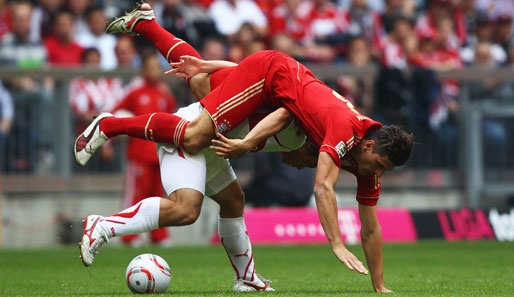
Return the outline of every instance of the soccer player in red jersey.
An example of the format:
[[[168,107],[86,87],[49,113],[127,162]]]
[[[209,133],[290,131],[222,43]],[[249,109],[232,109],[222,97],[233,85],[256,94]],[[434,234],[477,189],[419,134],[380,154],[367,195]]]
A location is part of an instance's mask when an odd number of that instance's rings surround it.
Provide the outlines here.
[[[124,189],[123,208],[127,208],[148,197],[158,196],[162,196],[164,193],[161,183],[159,160],[156,153],[155,143],[137,138],[129,138],[127,145],[127,165],[124,183]],[[148,55],[143,57],[141,71],[142,79],[133,84],[137,84],[118,104],[111,112],[115,114],[118,112],[128,112],[133,115],[141,115],[157,111],[162,112],[172,113],[176,111],[177,104],[175,99],[167,87],[162,81],[161,69],[159,59],[157,55]],[[169,237],[168,231],[164,228],[150,230],[150,238],[153,243],[158,243],[167,244]],[[135,243],[139,235],[128,235],[121,237],[124,243]]]
[[[201,114],[190,122],[180,117],[168,114],[155,114],[123,119],[108,117],[96,121],[89,131],[78,138],[77,155],[83,157],[94,152],[101,143],[100,137],[111,137],[124,134],[134,137],[149,139],[157,142],[172,143],[189,151],[197,151],[213,142],[220,146],[212,148],[221,156],[237,156],[249,150],[261,141],[278,132],[273,112],[254,127],[244,140],[227,140],[222,134],[227,133],[260,108],[285,108],[290,112],[309,138],[319,149],[314,192],[321,222],[334,253],[349,269],[367,274],[366,268],[344,245],[341,239],[337,216],[337,206],[334,191],[340,168],[344,168],[357,175],[359,210],[361,221],[361,237],[374,288],[378,292],[390,292],[383,283],[382,268],[381,233],[376,214],[376,204],[380,187],[380,177],[384,171],[405,164],[410,154],[413,141],[412,136],[398,126],[385,126],[361,114],[344,98],[316,79],[310,71],[292,58],[275,51],[264,51],[252,55],[230,71],[221,84],[200,101],[204,108]],[[203,61],[193,57],[185,57],[171,66],[178,67],[170,72],[187,78],[202,72],[208,73],[224,67],[217,61]],[[152,23],[151,17],[144,20],[152,9],[143,5],[134,10],[144,16],[121,25],[132,30],[136,25]],[[222,141],[213,140],[217,135]]]

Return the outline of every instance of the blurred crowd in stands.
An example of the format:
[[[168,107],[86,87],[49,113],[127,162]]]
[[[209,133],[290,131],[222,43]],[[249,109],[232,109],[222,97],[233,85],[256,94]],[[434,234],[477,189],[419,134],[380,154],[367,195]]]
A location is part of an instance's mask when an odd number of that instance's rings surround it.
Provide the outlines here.
[[[163,0],[147,1],[153,6],[157,22],[170,32],[193,45],[205,59],[220,59],[238,62],[256,51],[267,49],[279,50],[307,64],[317,63],[329,66],[348,65],[357,67],[374,66],[378,69],[377,77],[364,79],[347,76],[340,76],[326,83],[351,100],[363,113],[383,122],[403,124],[417,135],[418,142],[427,139],[437,144],[437,153],[421,144],[416,154],[422,159],[430,155],[434,160],[430,166],[456,166],[458,131],[456,120],[460,83],[455,80],[439,80],[434,71],[457,69],[470,65],[483,69],[514,66],[514,46],[513,33],[514,1],[508,0]],[[154,47],[141,37],[125,35],[116,36],[104,34],[106,20],[132,9],[134,1],[114,0],[46,0],[18,1],[0,0],[0,67],[87,67],[106,70],[121,68],[139,68],[143,56]],[[34,172],[35,160],[50,159],[45,153],[51,149],[51,123],[43,111],[52,111],[52,94],[56,81],[24,77],[4,80],[0,88],[0,132],[3,172]],[[126,82],[116,78],[75,79],[70,82],[70,105],[76,118],[89,121],[94,114],[114,107],[133,86],[133,82]],[[496,153],[486,155],[486,161],[493,166],[502,166],[508,157],[509,136],[514,132],[503,120],[485,119],[483,124],[485,148],[493,148]],[[513,84],[486,79],[471,85],[470,96],[472,100],[491,98],[510,100],[514,97]],[[43,149],[35,156],[30,149],[37,146]],[[13,151],[24,158],[9,157],[8,153]],[[5,141],[12,136],[18,141]]]

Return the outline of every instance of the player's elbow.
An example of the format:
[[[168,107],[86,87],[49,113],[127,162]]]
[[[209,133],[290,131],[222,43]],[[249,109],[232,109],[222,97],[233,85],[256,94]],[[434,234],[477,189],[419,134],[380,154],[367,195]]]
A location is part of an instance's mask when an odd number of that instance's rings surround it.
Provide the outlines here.
[[[281,127],[285,127],[291,123],[292,119],[292,117],[289,111],[285,108],[282,107],[276,110],[276,114],[278,118],[278,120],[281,125]]]
[[[326,196],[329,192],[331,190],[333,190],[328,184],[324,182],[319,182],[321,183],[316,182],[313,191],[316,199],[319,199]]]

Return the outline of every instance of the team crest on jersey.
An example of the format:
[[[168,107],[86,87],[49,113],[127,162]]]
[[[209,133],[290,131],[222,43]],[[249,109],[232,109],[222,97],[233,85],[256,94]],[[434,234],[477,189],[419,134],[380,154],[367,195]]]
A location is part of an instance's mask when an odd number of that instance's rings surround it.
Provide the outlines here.
[[[347,147],[344,141],[340,141],[336,146],[335,148],[340,158],[343,158],[347,152]]]
[[[223,134],[227,129],[228,127],[225,123],[222,123],[218,124],[218,127],[219,133]]]
[[[226,120],[222,121],[224,122],[218,124],[218,129],[219,133],[223,134],[224,133],[229,129],[231,128],[230,122]]]

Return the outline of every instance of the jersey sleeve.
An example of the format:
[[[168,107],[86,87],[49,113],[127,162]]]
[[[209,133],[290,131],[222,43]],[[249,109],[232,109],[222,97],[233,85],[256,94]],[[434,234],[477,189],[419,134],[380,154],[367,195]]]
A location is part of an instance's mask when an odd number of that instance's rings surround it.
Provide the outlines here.
[[[373,175],[367,175],[365,176],[357,175],[357,191],[356,200],[361,204],[369,206],[373,206],[377,204],[379,197],[380,193],[381,185],[380,177]]]
[[[346,154],[353,146],[354,142],[354,138],[353,131],[350,124],[344,121],[333,121],[329,123],[326,130],[326,134],[320,149],[320,152],[327,152],[333,159],[338,166],[341,167],[341,160]]]

